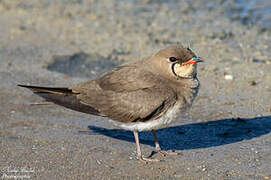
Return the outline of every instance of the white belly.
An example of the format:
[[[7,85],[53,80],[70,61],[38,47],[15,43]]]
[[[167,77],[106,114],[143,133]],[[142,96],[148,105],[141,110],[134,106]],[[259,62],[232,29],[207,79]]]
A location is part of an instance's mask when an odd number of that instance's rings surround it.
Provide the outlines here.
[[[185,109],[183,108],[182,108],[181,104],[175,104],[172,108],[167,111],[164,115],[157,119],[152,120],[145,122],[127,123],[122,123],[114,121],[113,122],[113,123],[122,128],[127,130],[134,131],[142,131],[151,130],[155,130],[163,128],[168,127],[170,123],[178,119]]]

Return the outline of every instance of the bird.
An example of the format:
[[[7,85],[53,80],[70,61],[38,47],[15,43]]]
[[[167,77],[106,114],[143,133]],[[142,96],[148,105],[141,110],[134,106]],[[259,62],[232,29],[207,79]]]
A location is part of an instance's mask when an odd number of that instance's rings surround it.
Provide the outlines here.
[[[163,156],[168,155],[179,154],[171,150],[162,150],[158,141],[155,130],[161,129],[167,127],[173,122],[177,120],[191,107],[194,100],[198,93],[200,83],[197,77],[197,64],[204,61],[202,58],[197,56],[190,48],[182,45],[170,45],[150,56],[134,62],[125,64],[118,66],[96,78],[75,84],[68,87],[47,87],[18,84],[18,86],[29,89],[46,100],[73,110],[97,116],[106,117],[116,125],[121,128],[133,132],[136,144],[136,150],[137,159],[143,162],[156,161],[161,161],[151,157],[143,156],[140,145],[139,138],[139,132],[144,131],[151,131],[153,135],[155,144],[155,151]]]

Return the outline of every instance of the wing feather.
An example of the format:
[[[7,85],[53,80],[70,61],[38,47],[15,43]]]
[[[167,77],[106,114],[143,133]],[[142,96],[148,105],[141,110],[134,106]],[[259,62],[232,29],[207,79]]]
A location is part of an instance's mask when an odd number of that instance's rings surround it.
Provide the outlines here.
[[[170,107],[174,105],[177,99],[177,95],[173,89],[164,85],[165,84],[165,80],[159,78],[150,72],[134,70],[136,68],[132,66],[122,66],[113,70],[97,79],[78,84],[70,87],[75,93],[78,93],[77,97],[81,102],[97,109],[100,113],[102,115],[119,122],[131,122],[146,121],[161,116]],[[133,74],[133,76],[126,76],[128,72]]]

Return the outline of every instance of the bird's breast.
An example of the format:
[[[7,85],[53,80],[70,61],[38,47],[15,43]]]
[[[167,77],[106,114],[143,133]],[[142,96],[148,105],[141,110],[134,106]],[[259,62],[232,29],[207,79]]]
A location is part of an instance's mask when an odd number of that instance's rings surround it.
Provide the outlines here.
[[[196,78],[192,78],[194,79],[187,79],[185,83],[185,85],[182,85],[178,92],[178,98],[182,103],[185,107],[190,107],[192,104],[196,96],[197,96],[200,85],[200,83],[198,79]]]

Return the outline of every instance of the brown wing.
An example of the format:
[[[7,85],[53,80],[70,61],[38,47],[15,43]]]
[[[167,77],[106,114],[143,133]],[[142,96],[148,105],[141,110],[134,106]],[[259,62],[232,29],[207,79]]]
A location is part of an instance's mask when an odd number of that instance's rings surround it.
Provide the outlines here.
[[[161,81],[158,77],[153,78],[155,75],[149,71],[148,70],[148,64],[147,66],[145,62],[146,61],[139,61],[137,62],[132,64],[120,66],[105,74],[96,80],[96,81],[103,90],[115,91],[116,92],[130,91],[134,91],[138,89],[151,87],[154,86]]]
[[[176,100],[176,96],[172,93],[165,93],[165,89],[162,89],[158,87],[152,87],[150,88],[140,89],[133,91],[118,93],[106,92],[106,99],[102,99],[99,103],[99,109],[103,115],[104,114],[114,120],[122,122],[129,122],[146,121],[150,119],[154,119],[159,117],[166,112],[166,110],[174,104]]]
[[[133,70],[133,66],[121,66],[108,73],[96,80],[93,80],[70,87],[74,92],[79,93],[77,97],[82,103],[90,106],[98,110],[102,116],[106,116],[114,120],[122,122],[128,122],[145,121],[149,119],[158,117],[164,113],[166,109],[167,109],[175,103],[177,97],[174,91],[170,87],[166,87],[164,81],[160,79],[150,72],[144,71]],[[131,76],[131,71],[133,72]]]

